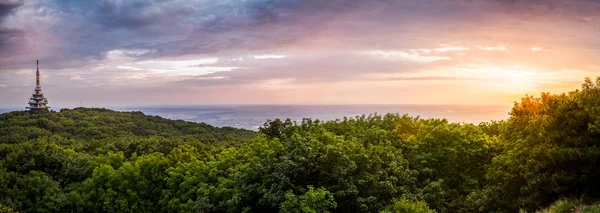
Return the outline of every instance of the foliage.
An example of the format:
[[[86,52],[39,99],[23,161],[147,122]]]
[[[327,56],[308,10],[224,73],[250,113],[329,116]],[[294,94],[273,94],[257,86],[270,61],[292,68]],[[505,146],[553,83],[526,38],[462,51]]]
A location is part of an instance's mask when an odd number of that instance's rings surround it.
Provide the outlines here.
[[[474,193],[471,197],[476,208],[482,211],[514,212],[520,208],[531,211],[541,206],[545,206],[561,197],[578,197],[591,198],[600,196],[600,171],[596,167],[600,158],[600,104],[600,77],[594,83],[588,77],[580,90],[574,91],[567,94],[552,95],[545,93],[540,97],[527,96],[515,105],[500,136],[503,142],[501,152],[494,158],[486,176],[488,180],[487,187],[483,190]]]
[[[585,206],[582,210],[581,213],[600,213],[600,205],[593,205],[589,206]]]
[[[383,213],[435,213],[438,211],[432,210],[430,209],[427,204],[423,201],[411,201],[407,199],[404,197],[400,198],[402,199],[395,199],[390,205],[385,208],[386,209],[380,212]]]
[[[430,206],[442,212],[450,211],[455,212],[467,211],[466,196],[472,191],[478,189],[485,181],[486,166],[491,162],[493,155],[493,141],[482,131],[477,126],[470,124],[449,123],[445,120],[435,119],[408,119],[404,117],[400,121],[398,127],[400,132],[405,132],[402,136],[407,147],[406,154],[412,169],[418,171],[418,184],[425,194],[424,198]]]
[[[570,199],[559,199],[546,208],[536,211],[536,213],[600,213],[600,205],[596,204],[586,205],[582,200]],[[526,213],[528,211],[520,210],[520,212]]]
[[[0,175],[0,201],[4,208],[28,212],[102,211],[107,212],[136,211],[150,211],[160,199],[160,194],[164,188],[165,171],[173,165],[174,160],[168,159],[166,155],[183,149],[197,152],[196,157],[203,159],[225,146],[248,140],[255,136],[255,132],[227,127],[222,128],[182,121],[174,121],[152,116],[147,116],[139,112],[117,112],[109,110],[79,108],[60,112],[38,111],[23,111],[0,114]]]
[[[18,143],[46,136],[59,136],[69,139],[84,140],[86,141],[119,138],[127,136],[135,136],[139,137],[156,136],[167,138],[179,137],[201,141],[205,143],[213,143],[225,141],[233,141],[246,140],[255,136],[253,132],[229,127],[217,128],[204,123],[195,123],[178,120],[170,120],[161,118],[157,116],[147,116],[140,112],[119,112],[105,109],[87,108],[78,108],[74,109],[63,109],[59,112],[39,111],[16,111],[0,115],[0,143]]]
[[[328,213],[328,210],[336,207],[336,202],[334,201],[333,194],[322,188],[315,189],[310,185],[307,192],[303,195],[299,196],[294,195],[291,191],[288,191],[285,196],[286,197],[285,201],[281,206],[280,212],[295,213],[295,212],[310,213],[315,213],[319,212]]]
[[[598,205],[582,205],[592,203],[600,197],[600,171],[596,167],[600,158],[600,77],[595,83],[587,78],[581,90],[555,95],[544,93],[539,97],[526,96],[514,105],[507,120],[486,122],[479,125],[449,122],[444,119],[427,119],[396,114],[372,114],[327,121],[305,119],[300,122],[277,119],[267,121],[257,132],[226,127],[218,128],[202,123],[169,120],[136,112],[116,112],[111,110],[78,108],[71,110],[29,112],[25,111],[0,114],[0,210],[11,212],[443,212],[531,212],[550,206],[544,211],[559,212],[598,212]],[[564,197],[576,197],[581,199],[555,201]]]
[[[0,213],[16,213],[18,212],[13,209],[0,203]]]
[[[543,210],[535,212],[538,213],[570,213],[574,211],[581,203],[577,201],[569,199],[560,199],[555,202],[549,207]]]

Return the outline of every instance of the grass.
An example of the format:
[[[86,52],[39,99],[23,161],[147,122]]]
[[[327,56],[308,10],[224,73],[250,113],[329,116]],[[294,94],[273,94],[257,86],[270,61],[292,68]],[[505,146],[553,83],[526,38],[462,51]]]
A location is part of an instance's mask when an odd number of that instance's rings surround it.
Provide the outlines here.
[[[598,205],[587,206],[582,209],[581,213],[600,213],[600,205],[596,204]]]
[[[588,205],[584,205],[581,201],[573,199],[561,199],[558,200],[548,207],[544,209],[536,211],[536,213],[600,213],[600,204]],[[520,209],[519,213],[528,213],[525,211]]]
[[[561,199],[552,204],[551,206],[543,210],[537,212],[540,213],[570,213],[575,211],[577,206],[580,205],[580,202],[575,200],[569,199]]]

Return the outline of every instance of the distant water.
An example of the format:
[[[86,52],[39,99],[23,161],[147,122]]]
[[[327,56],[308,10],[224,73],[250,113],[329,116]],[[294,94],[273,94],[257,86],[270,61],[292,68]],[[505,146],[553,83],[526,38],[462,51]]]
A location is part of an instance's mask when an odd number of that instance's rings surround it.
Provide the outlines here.
[[[8,112],[21,110],[23,109],[10,108],[6,108],[4,109],[0,109],[0,114]]]
[[[222,105],[220,106],[169,107],[118,108],[114,110],[127,111],[141,111],[149,115],[155,115],[170,119],[178,119],[196,122],[204,122],[218,127],[227,126],[255,130],[269,119],[280,118],[284,119],[289,118],[296,121],[300,121],[304,118],[308,118],[324,120],[333,120],[337,118],[350,117],[366,114],[379,113],[377,114],[393,113],[408,114],[412,116],[419,116],[423,118],[445,118],[453,122],[464,122],[477,124],[486,121],[506,119],[511,106],[487,106],[465,105],[331,105],[327,106],[319,105]]]

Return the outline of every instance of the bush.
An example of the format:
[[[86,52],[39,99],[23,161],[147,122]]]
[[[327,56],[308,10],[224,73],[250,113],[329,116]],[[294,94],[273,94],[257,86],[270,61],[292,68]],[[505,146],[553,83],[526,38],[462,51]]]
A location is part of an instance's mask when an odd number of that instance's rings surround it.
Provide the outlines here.
[[[379,213],[437,213],[437,211],[433,210],[431,210],[425,202],[421,201],[411,201],[404,197],[402,197],[402,198],[394,200],[392,204],[388,206],[385,210],[384,210]]]
[[[580,202],[575,200],[569,199],[562,199],[555,202],[549,207],[543,210],[539,211],[536,212],[539,213],[569,213],[574,212],[577,206],[578,206],[582,203]]]
[[[593,206],[588,206],[584,207],[581,213],[600,213],[600,205],[591,205]]]

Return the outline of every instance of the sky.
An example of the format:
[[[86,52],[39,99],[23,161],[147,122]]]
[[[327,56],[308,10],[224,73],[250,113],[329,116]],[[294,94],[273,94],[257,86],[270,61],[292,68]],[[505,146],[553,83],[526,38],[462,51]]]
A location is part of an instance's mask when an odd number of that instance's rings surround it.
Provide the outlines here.
[[[79,106],[81,100],[85,106],[107,107],[161,105],[267,104],[339,105],[344,104],[409,104],[438,105],[457,104],[510,105],[526,94],[538,95],[542,92],[563,93],[579,88],[585,77],[600,76],[600,0],[296,0],[99,0],[91,1],[69,0],[0,0],[0,107],[25,107],[35,85],[35,60],[40,60],[42,88],[51,106],[66,107]]]

